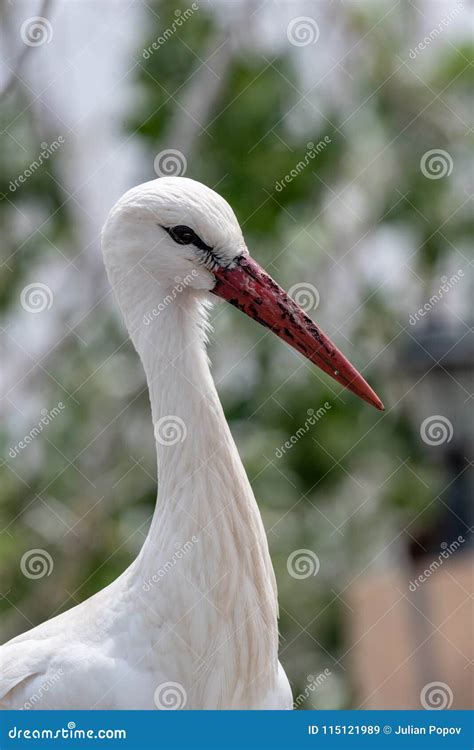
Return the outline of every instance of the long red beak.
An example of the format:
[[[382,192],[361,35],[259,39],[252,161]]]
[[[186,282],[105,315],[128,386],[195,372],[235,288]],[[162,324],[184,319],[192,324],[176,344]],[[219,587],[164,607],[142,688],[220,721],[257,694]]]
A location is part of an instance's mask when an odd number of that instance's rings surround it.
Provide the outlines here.
[[[249,256],[241,256],[234,268],[213,270],[217,280],[212,292],[230,303],[272,331],[341,384],[378,409],[384,411],[384,405],[372,389],[360,374],[291,297]]]

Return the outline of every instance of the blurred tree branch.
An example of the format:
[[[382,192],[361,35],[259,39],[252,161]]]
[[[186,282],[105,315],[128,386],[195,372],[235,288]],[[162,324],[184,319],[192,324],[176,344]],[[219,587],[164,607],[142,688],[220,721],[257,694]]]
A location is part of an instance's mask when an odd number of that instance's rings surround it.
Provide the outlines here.
[[[16,59],[12,70],[6,82],[0,92],[0,99],[8,95],[14,87],[20,80],[20,73],[25,64],[27,58],[35,46],[29,46],[23,42],[23,46]],[[8,1],[4,0],[2,7],[2,14],[4,17],[4,26],[7,33],[3,35],[16,38],[11,29],[10,15],[7,9]],[[51,4],[51,0],[42,0],[38,16],[47,18]]]

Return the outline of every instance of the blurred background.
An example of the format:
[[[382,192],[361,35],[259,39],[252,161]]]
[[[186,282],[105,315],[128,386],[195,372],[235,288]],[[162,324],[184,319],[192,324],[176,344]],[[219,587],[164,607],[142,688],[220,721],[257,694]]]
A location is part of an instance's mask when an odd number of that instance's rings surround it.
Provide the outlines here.
[[[121,321],[102,264],[99,233],[111,205],[131,186],[164,174],[185,174],[217,189],[234,207],[253,255],[291,293],[364,374],[386,404],[384,415],[366,406],[234,309],[219,304],[211,314],[215,331],[209,350],[219,394],[261,509],[279,587],[282,662],[292,684],[296,708],[467,708],[473,705],[472,574],[472,247],[472,46],[473,12],[470,2],[415,1],[275,2],[264,0],[178,2],[26,0],[13,4],[1,1],[1,181],[2,445],[0,523],[0,636],[3,641],[80,602],[117,577],[137,555],[146,535],[156,497],[154,442],[144,374]]]

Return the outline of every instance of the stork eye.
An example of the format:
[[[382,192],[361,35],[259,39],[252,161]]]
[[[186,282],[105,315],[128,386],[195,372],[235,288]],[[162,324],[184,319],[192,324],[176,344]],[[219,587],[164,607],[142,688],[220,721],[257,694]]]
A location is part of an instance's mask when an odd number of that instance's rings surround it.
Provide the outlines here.
[[[221,265],[225,265],[224,261],[215,250],[204,242],[190,227],[183,225],[178,225],[174,227],[168,227],[160,225],[177,244],[186,245],[192,244],[196,250],[198,254],[200,262],[204,264],[210,270]]]
[[[198,238],[194,231],[190,228],[184,225],[180,225],[170,228],[168,231],[173,240],[179,244],[185,245],[193,243]]]

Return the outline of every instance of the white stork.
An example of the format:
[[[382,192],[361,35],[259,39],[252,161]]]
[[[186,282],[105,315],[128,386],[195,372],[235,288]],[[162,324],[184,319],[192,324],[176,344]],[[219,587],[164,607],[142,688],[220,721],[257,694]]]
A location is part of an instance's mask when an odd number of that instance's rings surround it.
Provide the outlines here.
[[[9,641],[0,648],[0,706],[5,709],[33,708],[40,709],[292,709],[292,696],[288,680],[278,660],[277,593],[266,537],[259,510],[223,413],[206,358],[206,308],[213,294],[225,299],[273,331],[336,380],[381,410],[383,405],[367,383],[305,313],[249,255],[239,224],[227,201],[207,187],[188,178],[166,177],[142,184],[127,192],[112,209],[103,230],[102,242],[106,268],[125,322],[146,374],[155,429],[159,485],[159,495],[148,536],[137,559],[116,581],[79,605]]]

